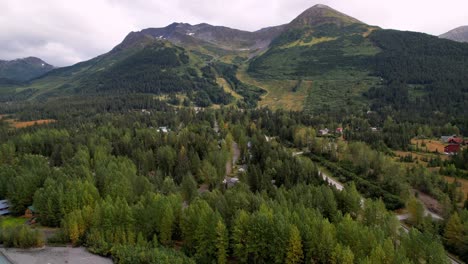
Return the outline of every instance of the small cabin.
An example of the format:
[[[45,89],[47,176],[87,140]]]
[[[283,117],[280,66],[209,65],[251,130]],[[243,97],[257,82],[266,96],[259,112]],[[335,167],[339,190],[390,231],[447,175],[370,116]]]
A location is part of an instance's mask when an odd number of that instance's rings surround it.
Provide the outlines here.
[[[444,152],[447,154],[452,155],[458,153],[460,150],[460,145],[456,144],[451,144],[449,145],[444,147]]]
[[[168,127],[162,126],[164,127],[159,127],[157,130],[157,132],[168,133],[169,133],[170,129]]]
[[[319,135],[323,136],[328,135],[330,131],[328,130],[330,129],[327,128],[319,130]]]
[[[28,218],[32,218],[36,216],[36,211],[35,207],[31,205],[32,206],[28,206],[28,207],[25,211],[25,217]]]
[[[227,177],[223,180],[223,184],[224,184],[226,188],[230,188],[235,186],[238,182],[239,184],[239,178],[233,177],[234,178],[228,177]]]

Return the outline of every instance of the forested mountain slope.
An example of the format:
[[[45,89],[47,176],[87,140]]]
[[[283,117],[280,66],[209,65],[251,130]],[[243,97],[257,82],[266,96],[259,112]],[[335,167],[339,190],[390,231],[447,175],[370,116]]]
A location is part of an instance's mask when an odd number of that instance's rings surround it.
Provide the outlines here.
[[[384,116],[394,115],[407,120],[427,119],[429,115],[438,114],[440,118],[462,118],[467,115],[468,103],[468,83],[466,78],[468,71],[468,44],[457,43],[421,33],[384,30],[353,21],[348,23],[343,22],[327,23],[312,27],[294,28],[286,31],[273,41],[269,50],[252,60],[247,72],[259,81],[284,80],[309,81],[313,82],[309,96],[304,102],[304,108],[312,113],[325,110],[358,109],[366,108],[377,111]]]
[[[17,88],[18,94],[29,93],[34,98],[43,98],[74,95],[93,94],[116,94],[149,93],[157,95],[170,93],[174,94],[180,93],[190,97],[202,106],[207,106],[213,103],[222,104],[227,104],[232,100],[231,95],[225,92],[217,83],[212,69],[208,66],[197,56],[164,40],[155,39],[150,37],[145,37],[139,39],[131,44],[121,44],[108,53],[88,61],[71,66],[54,70],[25,86]]]
[[[54,68],[53,66],[48,64],[42,60],[38,58],[34,57],[29,57],[27,58],[19,59],[8,61],[0,60],[0,79],[5,79],[13,81],[17,81],[21,82],[23,81],[27,81],[40,76],[46,73]],[[5,81],[0,83],[0,85],[7,83]]]

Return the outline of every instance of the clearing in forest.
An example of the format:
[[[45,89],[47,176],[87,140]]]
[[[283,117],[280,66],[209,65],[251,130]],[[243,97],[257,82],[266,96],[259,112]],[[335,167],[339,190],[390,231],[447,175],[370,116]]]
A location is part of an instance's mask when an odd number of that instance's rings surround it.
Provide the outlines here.
[[[444,153],[444,144],[440,141],[437,139],[412,139],[411,142],[412,145],[415,145],[419,147],[422,151],[433,152]]]
[[[48,124],[56,122],[56,120],[50,119],[40,119],[42,120],[27,121],[9,120],[6,121],[9,122],[11,126],[18,129],[32,126],[37,125],[41,125]]]
[[[457,178],[456,180],[459,182],[460,186],[460,188],[466,197],[468,197],[468,181],[467,179],[463,179]],[[444,178],[448,181],[446,182],[453,183],[455,180],[455,178],[453,177],[445,176]]]

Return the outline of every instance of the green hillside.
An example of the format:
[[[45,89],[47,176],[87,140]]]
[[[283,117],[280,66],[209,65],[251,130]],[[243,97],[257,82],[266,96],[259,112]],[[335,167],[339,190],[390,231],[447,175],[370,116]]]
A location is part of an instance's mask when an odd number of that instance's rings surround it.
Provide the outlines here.
[[[304,109],[311,111],[320,111],[324,109],[334,109],[338,107],[354,105],[361,107],[366,107],[362,104],[366,101],[362,94],[371,86],[378,83],[378,79],[369,75],[371,71],[367,66],[371,58],[381,51],[369,38],[368,34],[377,28],[359,24],[353,24],[343,27],[333,24],[324,24],[315,28],[293,29],[284,33],[274,41],[271,48],[260,56],[252,60],[248,69],[248,73],[260,82],[265,82],[273,80],[307,80],[312,82],[308,97],[300,103],[304,105]]]
[[[252,60],[247,72],[260,82],[275,80],[309,80],[313,82],[309,96],[304,102],[304,108],[313,112],[334,109],[347,108],[348,106],[367,107],[386,115],[395,115],[407,119],[427,118],[428,114],[439,112],[446,118],[466,116],[468,107],[467,79],[468,65],[468,45],[440,39],[436,37],[420,33],[378,29],[358,24],[342,27],[332,24],[326,24],[313,29],[293,30],[286,32],[274,41],[272,47],[262,55]]]
[[[214,71],[203,58],[194,53],[189,52],[166,41],[146,39],[136,42],[130,46],[118,46],[110,52],[91,60],[68,67],[55,70],[25,86],[17,87],[14,99],[22,100],[21,94],[27,91],[31,95],[30,99],[43,99],[53,97],[76,95],[90,95],[150,93],[155,95],[181,93],[187,95],[187,98],[197,105],[202,106],[208,106],[212,104],[229,104],[234,98],[228,93],[224,92],[223,88],[217,84]]]
[[[0,86],[6,82],[5,80],[9,80],[9,82],[24,82],[40,76],[52,70],[54,67],[48,64],[42,60],[38,58],[32,57],[26,58],[7,61],[0,60]]]

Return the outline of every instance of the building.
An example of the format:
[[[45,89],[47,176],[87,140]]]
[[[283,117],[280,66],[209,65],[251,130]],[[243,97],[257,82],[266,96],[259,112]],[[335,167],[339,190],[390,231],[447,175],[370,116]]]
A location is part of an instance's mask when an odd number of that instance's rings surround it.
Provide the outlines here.
[[[171,130],[166,127],[159,127],[159,129],[157,129],[157,132],[167,133]]]
[[[460,145],[456,144],[451,144],[449,145],[444,147],[444,152],[449,155],[453,155],[459,152],[460,150]]]
[[[0,200],[0,216],[9,215],[10,213],[10,209],[9,211],[10,205],[10,204],[8,200]]]
[[[32,206],[28,206],[28,207],[25,211],[25,217],[28,218],[32,218],[36,215],[36,211],[34,206],[30,205]]]
[[[456,137],[452,137],[448,139],[448,143],[453,144],[459,144],[457,145],[463,144],[463,139],[455,136]]]
[[[327,128],[319,130],[319,135],[324,136],[324,135],[328,135],[330,131],[328,130],[330,129]]]
[[[440,140],[444,143],[448,143],[448,141],[452,138],[457,138],[457,137],[456,135],[453,135],[449,136],[441,136]]]
[[[234,187],[239,181],[239,178],[234,178],[236,177],[230,178],[232,177],[227,177],[223,180],[223,184],[225,184],[225,187],[228,188]]]

